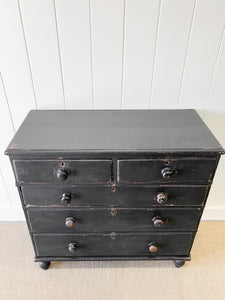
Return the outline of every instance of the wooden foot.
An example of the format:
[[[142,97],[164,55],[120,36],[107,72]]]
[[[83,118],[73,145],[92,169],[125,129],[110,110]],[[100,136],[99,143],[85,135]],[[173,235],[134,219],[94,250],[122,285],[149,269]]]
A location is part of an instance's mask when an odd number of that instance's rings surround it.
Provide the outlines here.
[[[50,261],[46,261],[42,262],[39,262],[40,269],[41,268],[45,270],[47,270],[49,267],[51,263]]]
[[[184,265],[185,264],[185,260],[174,260],[174,263],[177,268],[178,268]]]

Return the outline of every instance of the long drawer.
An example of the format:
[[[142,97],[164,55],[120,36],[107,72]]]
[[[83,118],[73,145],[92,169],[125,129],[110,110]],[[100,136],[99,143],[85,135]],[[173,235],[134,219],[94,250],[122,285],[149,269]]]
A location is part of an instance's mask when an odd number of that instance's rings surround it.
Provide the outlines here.
[[[26,205],[53,206],[51,205],[60,206],[90,206],[127,206],[131,207],[154,206],[200,206],[204,204],[208,188],[207,186],[196,185],[182,186],[183,185],[171,186],[166,185],[140,186],[135,185],[125,186],[101,186],[95,185],[83,186],[37,185],[26,185],[21,187],[24,201]]]
[[[100,233],[105,232],[130,232],[153,231],[188,231],[196,229],[199,221],[202,210],[200,208],[190,209],[191,208],[183,209],[167,209],[127,208],[119,208],[105,209],[107,208],[65,209],[46,208],[42,209],[30,208],[27,211],[28,218],[32,232],[51,233],[96,232]]]
[[[91,183],[106,183],[111,181],[112,160],[94,160],[88,159],[86,160],[68,160],[64,161],[54,160],[13,160],[13,164],[16,172],[16,178],[19,183],[42,183],[40,184],[53,183],[62,184],[61,182],[68,184]]]
[[[103,256],[109,256],[113,257],[120,256],[150,256],[189,255],[192,238],[192,233],[184,233],[164,233],[132,234],[119,234],[97,235],[93,234],[89,235],[83,234],[82,235],[70,234],[61,235],[57,234],[52,235],[46,234],[33,234],[36,253],[36,257],[75,257],[96,256],[94,257]],[[149,246],[154,243],[156,252],[149,252]]]
[[[140,159],[118,160],[117,164],[117,181],[121,183],[143,183],[158,182],[163,183],[168,182],[175,182],[180,183],[185,182],[202,183],[206,183],[212,180],[217,164],[217,160],[213,158],[183,158],[181,159]]]

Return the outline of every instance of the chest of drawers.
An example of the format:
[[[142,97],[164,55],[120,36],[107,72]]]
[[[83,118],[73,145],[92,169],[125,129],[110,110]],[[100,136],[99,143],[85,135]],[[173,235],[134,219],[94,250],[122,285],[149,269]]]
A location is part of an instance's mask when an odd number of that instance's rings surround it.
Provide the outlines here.
[[[176,267],[182,266],[186,260],[190,260],[190,252],[217,166],[220,157],[224,150],[194,110],[120,110],[91,111],[87,110],[51,111],[30,111],[5,152],[10,158],[35,253],[35,259],[43,269],[48,269],[51,261],[58,260],[129,260],[133,259],[152,260],[174,260]]]

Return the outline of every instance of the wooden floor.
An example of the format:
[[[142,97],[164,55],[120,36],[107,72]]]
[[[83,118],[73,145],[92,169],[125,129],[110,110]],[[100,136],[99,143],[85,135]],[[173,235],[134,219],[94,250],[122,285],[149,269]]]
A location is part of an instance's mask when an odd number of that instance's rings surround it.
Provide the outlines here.
[[[33,251],[29,235],[25,223],[0,223],[0,300],[36,299],[95,300],[147,300],[186,299],[191,300],[196,299],[225,300],[225,221],[202,221],[192,251],[192,260],[179,269],[175,268],[172,261],[133,261],[93,262],[53,262],[51,268],[47,271],[40,269],[37,263],[33,263]]]

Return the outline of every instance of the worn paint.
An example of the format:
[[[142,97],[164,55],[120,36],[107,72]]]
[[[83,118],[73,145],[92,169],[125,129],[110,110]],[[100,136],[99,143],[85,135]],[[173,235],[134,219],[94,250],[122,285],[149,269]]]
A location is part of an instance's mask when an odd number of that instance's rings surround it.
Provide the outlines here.
[[[16,147],[16,143],[14,141],[10,146],[9,148],[11,149],[15,149]]]

